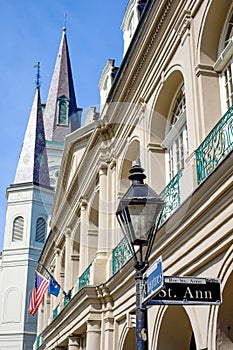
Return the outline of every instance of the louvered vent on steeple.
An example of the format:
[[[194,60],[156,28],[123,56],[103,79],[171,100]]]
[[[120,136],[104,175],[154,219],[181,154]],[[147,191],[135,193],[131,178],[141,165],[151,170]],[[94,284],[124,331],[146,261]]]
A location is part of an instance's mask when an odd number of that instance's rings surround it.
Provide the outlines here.
[[[23,217],[19,216],[14,221],[13,225],[12,240],[14,242],[18,241],[22,241],[23,239],[24,224],[24,220]]]
[[[40,243],[44,243],[45,242],[46,230],[46,223],[44,219],[43,218],[39,218],[37,219],[36,228],[36,232],[35,241]]]

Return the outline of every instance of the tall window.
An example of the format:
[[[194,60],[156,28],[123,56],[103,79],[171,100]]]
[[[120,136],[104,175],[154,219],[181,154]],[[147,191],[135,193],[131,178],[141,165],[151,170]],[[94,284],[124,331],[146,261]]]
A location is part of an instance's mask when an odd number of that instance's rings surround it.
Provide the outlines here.
[[[38,218],[36,224],[36,232],[35,241],[40,243],[44,243],[45,242],[46,232],[46,221],[42,218]]]
[[[67,97],[63,95],[64,96],[59,97],[58,100],[58,124],[61,125],[68,125],[68,117],[69,105],[69,101]]]
[[[12,241],[14,242],[21,241],[23,240],[24,222],[24,218],[22,216],[18,216],[14,221],[13,224]]]
[[[179,171],[184,168],[185,160],[188,154],[188,138],[186,120],[186,106],[184,86],[182,86],[178,91],[174,100],[171,110],[169,114],[169,124],[167,130],[166,136],[162,144],[166,148],[167,152],[168,179],[169,182],[177,173]]]
[[[233,58],[232,56],[231,60],[225,69],[222,74],[224,87],[225,91],[225,98],[226,108],[229,109],[233,104]]]
[[[219,49],[219,57],[214,66],[214,68],[220,75],[220,85],[222,101],[222,109],[224,114],[233,104],[233,11],[227,21],[227,23],[223,32],[222,38]]]

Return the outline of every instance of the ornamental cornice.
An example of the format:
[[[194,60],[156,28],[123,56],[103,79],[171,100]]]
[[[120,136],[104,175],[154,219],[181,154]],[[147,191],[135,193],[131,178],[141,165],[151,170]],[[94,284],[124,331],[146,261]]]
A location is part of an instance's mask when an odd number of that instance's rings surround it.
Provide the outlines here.
[[[186,31],[190,29],[191,23],[191,12],[189,10],[185,10],[182,15],[175,28],[175,30],[180,38],[184,35]]]

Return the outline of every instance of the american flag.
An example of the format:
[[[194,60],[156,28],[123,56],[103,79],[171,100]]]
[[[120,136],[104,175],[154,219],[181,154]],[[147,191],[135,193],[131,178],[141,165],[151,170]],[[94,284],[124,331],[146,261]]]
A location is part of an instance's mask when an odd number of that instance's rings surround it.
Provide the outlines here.
[[[43,300],[45,294],[48,289],[49,283],[49,281],[36,271],[35,272],[36,276],[35,277],[35,281],[33,289],[31,295],[29,304],[28,311],[31,315],[35,315],[39,307]]]

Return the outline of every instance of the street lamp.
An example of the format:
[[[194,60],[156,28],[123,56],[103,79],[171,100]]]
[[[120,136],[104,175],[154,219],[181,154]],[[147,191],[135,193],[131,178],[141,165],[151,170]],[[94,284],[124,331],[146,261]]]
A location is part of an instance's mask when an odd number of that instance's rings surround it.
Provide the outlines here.
[[[139,161],[134,163],[130,171],[129,179],[132,180],[132,184],[122,198],[118,206],[116,214],[119,223],[134,258],[134,266],[136,274],[135,278],[136,288],[136,350],[148,350],[147,320],[147,311],[145,306],[142,306],[143,284],[143,274],[148,267],[148,260],[151,252],[157,229],[164,205],[163,201],[147,184],[143,184],[146,177]]]

